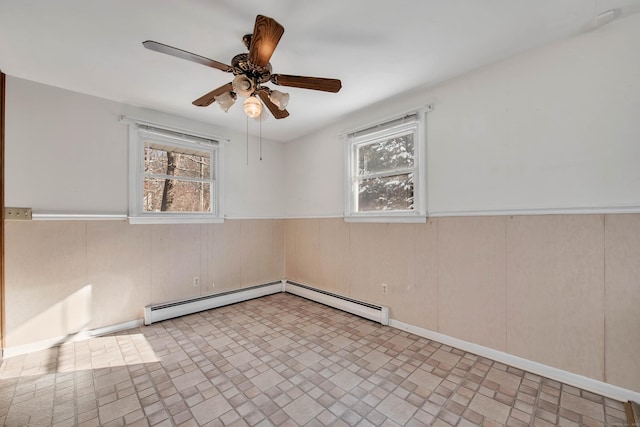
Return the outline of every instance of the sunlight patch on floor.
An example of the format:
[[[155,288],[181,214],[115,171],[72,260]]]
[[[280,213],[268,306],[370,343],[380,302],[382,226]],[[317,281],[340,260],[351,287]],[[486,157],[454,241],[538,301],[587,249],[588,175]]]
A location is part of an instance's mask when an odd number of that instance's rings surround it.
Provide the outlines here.
[[[139,364],[159,362],[160,358],[156,354],[144,335],[140,334],[119,335],[93,338],[75,342],[68,342],[56,347],[6,359],[0,368],[0,379],[16,378],[21,377],[106,368]]]

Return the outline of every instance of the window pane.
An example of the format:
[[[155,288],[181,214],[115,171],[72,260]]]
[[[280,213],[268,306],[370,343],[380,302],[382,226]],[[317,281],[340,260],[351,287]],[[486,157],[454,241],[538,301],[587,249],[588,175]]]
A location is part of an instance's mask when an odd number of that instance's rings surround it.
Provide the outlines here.
[[[389,171],[399,169],[412,168],[414,164],[414,132],[407,134],[391,138],[375,143],[360,146],[357,148],[358,172],[360,176],[373,173]]]
[[[194,182],[175,179],[166,179],[144,178],[144,193],[143,208],[144,212],[211,212],[211,183]]]
[[[414,197],[413,174],[408,173],[390,176],[364,179],[359,182],[358,195],[358,211],[410,210],[414,210]]]
[[[146,146],[145,149],[145,174],[163,174],[180,177],[210,179],[210,169],[211,161],[209,152],[180,153],[169,149],[154,148]]]

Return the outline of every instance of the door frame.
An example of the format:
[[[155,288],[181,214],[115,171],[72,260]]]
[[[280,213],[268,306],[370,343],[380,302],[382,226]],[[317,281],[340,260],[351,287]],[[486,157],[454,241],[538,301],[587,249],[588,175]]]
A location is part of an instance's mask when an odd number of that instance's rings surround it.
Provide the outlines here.
[[[0,69],[0,218],[1,222],[0,231],[0,359],[2,356],[2,351],[5,347],[5,292],[5,219],[4,215],[5,207],[5,104],[6,82],[6,76]]]

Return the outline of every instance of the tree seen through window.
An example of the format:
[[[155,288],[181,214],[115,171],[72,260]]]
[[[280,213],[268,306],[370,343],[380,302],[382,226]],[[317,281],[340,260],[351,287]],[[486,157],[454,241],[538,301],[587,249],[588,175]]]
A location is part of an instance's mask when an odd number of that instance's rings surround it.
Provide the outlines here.
[[[358,211],[405,210],[414,210],[414,186],[413,179],[414,157],[414,133],[412,132],[357,147],[357,153],[358,169],[357,173],[358,179]]]
[[[211,160],[209,152],[180,153],[176,150],[160,146],[146,145],[144,152],[144,163],[145,167],[144,180],[144,194],[143,207],[145,212],[211,212]]]

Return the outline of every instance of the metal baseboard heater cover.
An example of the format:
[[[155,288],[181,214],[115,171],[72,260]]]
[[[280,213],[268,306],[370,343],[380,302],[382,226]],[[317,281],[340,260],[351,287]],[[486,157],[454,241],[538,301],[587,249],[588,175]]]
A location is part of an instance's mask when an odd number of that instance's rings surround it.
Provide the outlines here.
[[[384,325],[389,325],[389,307],[379,306],[289,281],[275,282],[227,292],[154,305],[145,306],[144,322],[146,326],[156,322],[199,312],[273,294],[281,292],[286,292],[380,323]]]
[[[156,322],[212,309],[277,293],[282,292],[282,282],[280,281],[222,293],[187,299],[166,303],[154,305],[145,306],[144,324],[149,325]]]
[[[389,311],[388,307],[375,305],[314,288],[294,282],[286,281],[284,284],[284,291],[292,294],[297,295],[328,306],[342,310],[361,317],[387,325],[389,324]]]

